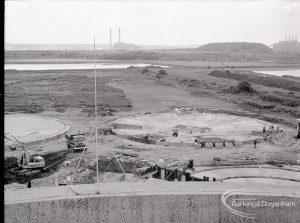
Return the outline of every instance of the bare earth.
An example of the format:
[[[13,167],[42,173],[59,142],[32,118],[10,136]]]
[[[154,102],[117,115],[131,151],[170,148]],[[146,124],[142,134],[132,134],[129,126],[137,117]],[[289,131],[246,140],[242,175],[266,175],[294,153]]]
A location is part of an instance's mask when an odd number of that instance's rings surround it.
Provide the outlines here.
[[[109,126],[113,121],[133,115],[142,115],[147,112],[156,113],[173,111],[177,107],[225,108],[234,111],[241,109],[245,109],[251,112],[256,112],[258,120],[281,120],[278,124],[284,128],[284,134],[279,137],[274,137],[271,142],[265,142],[257,145],[257,149],[253,149],[253,145],[247,145],[223,149],[196,149],[192,147],[177,147],[158,145],[150,145],[127,140],[114,135],[101,135],[98,150],[99,155],[113,158],[113,153],[123,152],[137,154],[136,160],[145,160],[157,163],[172,163],[178,161],[187,161],[193,158],[195,165],[208,165],[216,156],[222,160],[231,161],[243,160],[250,158],[259,161],[265,161],[273,158],[295,162],[300,159],[300,141],[295,139],[295,117],[284,110],[276,112],[243,105],[244,100],[260,101],[255,95],[225,93],[226,89],[237,84],[235,80],[218,78],[206,75],[212,71],[203,67],[185,66],[180,66],[166,69],[168,76],[159,79],[155,77],[159,68],[149,68],[150,72],[142,74],[142,68],[111,70],[97,70],[99,88],[98,96],[99,108],[99,127]],[[94,124],[93,111],[93,71],[52,71],[18,72],[10,71],[5,73],[6,98],[9,102],[6,109],[12,112],[24,111],[35,106],[42,108],[37,114],[62,120],[69,126],[73,132],[82,132],[87,134],[88,150],[84,155],[84,159],[79,166],[79,171],[76,183],[95,183],[95,171],[89,167],[95,159],[95,135],[91,131]],[[64,179],[73,174],[81,153],[71,153],[65,158],[71,162],[72,167],[65,167],[62,163],[56,172],[32,181],[33,186],[45,186],[55,184],[55,178]],[[64,139],[39,145],[28,149],[33,153],[44,154],[66,150],[66,144]],[[101,181],[106,182],[124,181],[125,179],[120,172],[114,173],[103,171],[101,175]],[[286,90],[267,87],[262,85],[253,85],[257,90],[271,92],[275,90],[285,92]],[[5,157],[19,156],[20,151],[5,150]],[[144,181],[132,174],[128,174],[129,180],[134,181]],[[199,81],[196,86],[192,83],[186,84],[187,79],[194,79]],[[105,116],[105,109],[112,109],[113,116]],[[283,107],[297,113],[300,106],[291,108]],[[121,159],[126,160],[128,156],[122,156]],[[298,97],[299,91],[293,94]]]

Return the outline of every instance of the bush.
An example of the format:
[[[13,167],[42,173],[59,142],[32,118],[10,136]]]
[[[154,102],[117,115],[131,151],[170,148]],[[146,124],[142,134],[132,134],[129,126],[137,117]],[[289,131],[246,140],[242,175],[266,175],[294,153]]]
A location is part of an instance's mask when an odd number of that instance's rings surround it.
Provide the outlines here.
[[[160,78],[167,75],[167,72],[164,70],[163,69],[159,70],[160,71],[156,74],[156,78]]]
[[[150,72],[150,70],[146,68],[145,67],[142,71],[142,74],[144,74],[148,72]]]
[[[251,93],[255,92],[255,91],[251,85],[252,84],[246,81],[241,81],[237,84],[236,89],[236,91],[239,92],[246,92]]]
[[[160,69],[158,73],[161,75],[167,75],[167,72],[163,69],[161,69],[161,71]]]

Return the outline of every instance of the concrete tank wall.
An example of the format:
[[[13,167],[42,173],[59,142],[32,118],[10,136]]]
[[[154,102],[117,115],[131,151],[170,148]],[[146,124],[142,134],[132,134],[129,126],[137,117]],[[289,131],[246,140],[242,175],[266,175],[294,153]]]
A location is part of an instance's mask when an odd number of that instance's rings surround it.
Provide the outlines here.
[[[19,203],[10,203],[5,205],[5,223],[41,223],[45,222],[76,223],[92,222],[121,223],[138,223],[143,222],[150,223],[159,222],[163,223],[172,222],[190,222],[217,223],[224,222],[228,223],[237,222],[268,222],[277,223],[281,222],[298,223],[300,218],[300,208],[299,197],[269,196],[252,196],[260,199],[276,201],[286,200],[295,202],[296,206],[292,208],[258,208],[254,210],[257,215],[255,219],[242,218],[229,212],[222,203],[221,198],[222,194],[145,194],[141,195],[132,195],[80,196],[76,198],[68,198],[29,202]],[[243,211],[249,213],[249,208],[245,207]]]

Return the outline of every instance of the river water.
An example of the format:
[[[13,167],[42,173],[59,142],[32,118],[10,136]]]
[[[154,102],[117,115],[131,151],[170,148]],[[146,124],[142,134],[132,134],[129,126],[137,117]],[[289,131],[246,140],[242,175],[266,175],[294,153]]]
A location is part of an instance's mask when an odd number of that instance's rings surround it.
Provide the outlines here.
[[[91,69],[94,69],[94,63],[65,63],[67,64],[61,63],[39,63],[19,64],[15,63],[13,64],[5,64],[5,70],[17,70],[21,71],[32,70],[72,70]],[[165,66],[157,65],[141,63],[96,63],[96,68],[99,69],[122,69],[132,67],[130,66],[139,67],[154,66],[167,67]]]
[[[296,69],[292,70],[279,70],[273,71],[275,70],[271,71],[253,71],[259,73],[272,75],[277,76],[279,76],[288,75],[296,77],[300,77],[300,69]]]

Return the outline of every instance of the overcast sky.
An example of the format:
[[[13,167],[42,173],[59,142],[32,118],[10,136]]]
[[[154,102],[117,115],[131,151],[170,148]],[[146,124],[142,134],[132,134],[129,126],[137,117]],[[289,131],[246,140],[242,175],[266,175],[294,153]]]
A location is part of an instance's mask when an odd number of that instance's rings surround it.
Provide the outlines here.
[[[128,1],[52,1],[39,0],[29,1],[10,1],[5,1],[5,43],[91,43],[95,33],[97,43],[109,43],[109,30],[111,26],[113,33],[113,42],[118,41],[118,27],[121,27],[122,42],[138,44],[169,45],[179,45],[202,44],[212,42],[222,42],[237,41],[258,42],[269,44],[285,39],[285,35],[297,35],[300,41],[300,1],[278,1],[274,0],[264,1]]]

